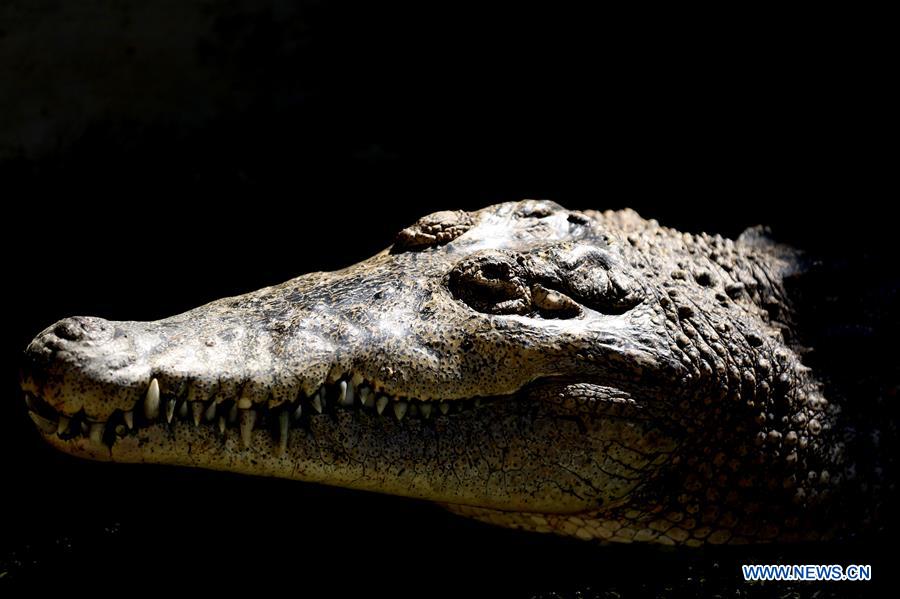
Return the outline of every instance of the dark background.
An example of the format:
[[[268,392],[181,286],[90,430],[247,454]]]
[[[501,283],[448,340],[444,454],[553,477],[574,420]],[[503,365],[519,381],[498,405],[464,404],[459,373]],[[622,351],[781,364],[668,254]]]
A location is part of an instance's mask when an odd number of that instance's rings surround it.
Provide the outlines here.
[[[675,552],[643,547],[607,547],[489,528],[417,502],[282,481],[165,468],[87,463],[58,454],[39,443],[17,393],[16,364],[27,342],[48,324],[76,313],[131,320],[158,319],[226,295],[242,293],[310,271],[340,268],[383,249],[397,231],[429,212],[531,197],[550,198],[570,208],[631,208],[676,228],[735,236],[750,224],[769,223],[777,238],[804,248],[826,265],[812,286],[819,297],[842,298],[817,307],[811,328],[825,365],[841,362],[844,391],[859,383],[869,397],[883,393],[895,371],[896,250],[894,244],[895,98],[878,15],[813,12],[799,14],[615,13],[578,14],[545,8],[434,7],[248,1],[168,3],[137,9],[138,3],[89,3],[73,15],[58,3],[0,4],[0,194],[4,198],[5,324],[0,460],[3,475],[0,580],[83,589],[167,587],[179,580],[211,590],[238,584],[310,594],[483,595],[687,593],[766,596],[786,585],[749,586],[737,581],[740,562],[874,563],[876,580],[891,581],[890,564],[878,548],[885,535],[867,536],[848,544]],[[824,586],[837,597],[850,587]]]

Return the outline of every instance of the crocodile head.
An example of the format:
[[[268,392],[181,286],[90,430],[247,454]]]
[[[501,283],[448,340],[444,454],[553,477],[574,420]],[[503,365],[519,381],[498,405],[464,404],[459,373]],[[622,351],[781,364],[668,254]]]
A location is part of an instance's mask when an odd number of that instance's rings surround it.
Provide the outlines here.
[[[572,212],[546,200],[499,204],[474,212],[438,212],[400,232],[391,248],[339,272],[316,272],[239,297],[227,298],[156,322],[113,322],[91,317],[69,317],[45,329],[26,349],[21,382],[32,417],[46,441],[68,454],[101,460],[160,463],[290,478],[427,499],[480,519],[505,525],[593,538],[691,544],[772,538],[804,529],[800,514],[828,490],[824,439],[830,427],[829,407],[786,339],[790,316],[781,281],[793,265],[792,253],[751,233],[736,242],[716,236],[683,234],[626,212]]]

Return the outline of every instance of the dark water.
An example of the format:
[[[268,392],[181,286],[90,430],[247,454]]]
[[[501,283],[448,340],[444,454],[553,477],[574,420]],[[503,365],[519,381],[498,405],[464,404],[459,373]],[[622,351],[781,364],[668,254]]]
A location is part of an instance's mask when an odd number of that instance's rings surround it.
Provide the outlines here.
[[[876,36],[823,36],[784,17],[762,44],[758,28],[713,30],[690,18],[678,23],[662,15],[608,15],[600,21],[542,11],[451,8],[444,12],[318,2],[250,2],[184,4],[177,10],[122,15],[130,3],[98,4],[83,22],[72,21],[53,3],[8,11],[0,29],[0,187],[4,200],[4,398],[0,405],[0,583],[106,594],[155,589],[284,590],[297,595],[628,597],[657,596],[856,596],[892,590],[894,528],[847,542],[801,546],[679,551],[623,546],[606,547],[482,526],[423,503],[282,481],[158,467],[87,463],[58,454],[39,443],[16,392],[17,359],[31,337],[59,318],[82,313],[113,319],[153,319],[311,271],[339,268],[383,249],[398,230],[430,211],[544,196],[572,208],[632,208],[677,228],[735,236],[750,224],[769,223],[780,237],[836,264],[810,283],[819,298],[807,324],[819,348],[815,358],[877,419],[896,418],[897,254],[882,206],[888,157],[880,148],[886,104]],[[739,564],[746,563],[871,563],[873,583],[748,585],[740,580]]]

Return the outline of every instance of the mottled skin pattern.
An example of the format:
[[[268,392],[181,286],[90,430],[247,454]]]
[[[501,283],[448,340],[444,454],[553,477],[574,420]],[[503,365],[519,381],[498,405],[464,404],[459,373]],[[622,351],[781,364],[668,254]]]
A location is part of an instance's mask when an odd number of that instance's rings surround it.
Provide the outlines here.
[[[313,273],[239,297],[227,298],[157,322],[114,322],[82,317],[65,319],[43,331],[27,348],[21,386],[44,439],[66,453],[102,460],[163,463],[283,477],[428,499],[487,522],[590,539],[695,545],[822,538],[835,533],[834,512],[858,486],[839,407],[826,399],[814,374],[802,364],[792,334],[792,310],[782,282],[798,269],[797,254],[750,229],[738,241],[670,230],[627,210],[617,212],[569,211],[546,200],[499,204],[474,212],[443,212],[430,215],[399,234],[391,249],[336,273]]]

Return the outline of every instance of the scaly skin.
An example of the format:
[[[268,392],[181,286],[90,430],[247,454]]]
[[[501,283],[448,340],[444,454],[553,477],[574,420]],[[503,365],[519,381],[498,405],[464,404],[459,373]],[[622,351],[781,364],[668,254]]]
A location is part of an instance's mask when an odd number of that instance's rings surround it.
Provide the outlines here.
[[[21,383],[33,417],[47,442],[69,454],[102,460],[163,463],[296,479],[428,499],[462,514],[497,524],[595,539],[689,545],[820,538],[836,532],[833,515],[855,475],[838,407],[823,397],[820,384],[793,349],[791,309],[782,281],[797,269],[798,255],[751,230],[736,241],[669,230],[632,212],[575,212],[543,200],[495,205],[475,212],[436,212],[400,233],[391,249],[336,273],[313,273],[239,297],[227,298],[157,322],[115,322],[83,317],[68,318],[44,330],[27,348]]]

